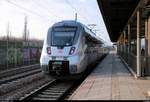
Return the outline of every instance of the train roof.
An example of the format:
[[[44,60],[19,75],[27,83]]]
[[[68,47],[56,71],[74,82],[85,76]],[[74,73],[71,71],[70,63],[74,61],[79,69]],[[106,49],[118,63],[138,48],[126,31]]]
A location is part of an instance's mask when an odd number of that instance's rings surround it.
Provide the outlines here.
[[[91,40],[100,44],[103,44],[104,42],[105,41],[97,36],[96,37],[96,33],[92,32],[92,30],[88,28],[88,27],[81,23],[73,20],[65,20],[54,24],[53,27],[62,26],[74,26],[83,27],[85,32],[87,33],[85,34],[88,34],[87,38],[88,36]]]

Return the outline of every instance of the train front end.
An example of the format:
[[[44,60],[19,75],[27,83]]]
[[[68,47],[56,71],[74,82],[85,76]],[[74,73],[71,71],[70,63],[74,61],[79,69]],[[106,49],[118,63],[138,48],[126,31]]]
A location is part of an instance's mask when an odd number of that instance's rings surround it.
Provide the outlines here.
[[[44,44],[40,61],[41,67],[44,74],[46,74],[54,76],[64,76],[68,75],[77,74],[79,73],[78,69],[79,63],[79,57],[81,57],[77,54],[78,50],[78,40],[79,36],[78,27],[76,26],[68,26],[61,25],[57,26],[54,26],[49,30],[46,38],[44,42]]]

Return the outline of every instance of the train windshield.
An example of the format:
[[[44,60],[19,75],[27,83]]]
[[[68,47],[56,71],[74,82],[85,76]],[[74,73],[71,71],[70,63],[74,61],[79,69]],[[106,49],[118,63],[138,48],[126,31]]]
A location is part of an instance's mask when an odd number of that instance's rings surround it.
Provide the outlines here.
[[[55,28],[53,29],[52,38],[52,46],[71,46],[73,43],[75,37],[76,29],[77,28],[69,28],[57,27],[59,28]]]

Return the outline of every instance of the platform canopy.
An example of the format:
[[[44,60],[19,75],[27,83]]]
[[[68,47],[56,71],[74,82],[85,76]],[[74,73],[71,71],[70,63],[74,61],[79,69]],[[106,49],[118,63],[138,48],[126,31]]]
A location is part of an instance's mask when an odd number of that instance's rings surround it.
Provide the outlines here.
[[[120,35],[120,33],[124,28],[132,14],[138,4],[140,0],[97,0],[99,7],[101,12],[107,29],[111,40],[113,42],[117,42],[118,39]]]

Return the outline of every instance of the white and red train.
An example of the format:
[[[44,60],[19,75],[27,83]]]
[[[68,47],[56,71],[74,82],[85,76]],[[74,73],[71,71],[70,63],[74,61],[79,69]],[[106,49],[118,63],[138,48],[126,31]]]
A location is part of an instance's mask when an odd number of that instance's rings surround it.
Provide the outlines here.
[[[51,27],[50,27],[44,41],[42,52],[40,60],[40,63],[42,70],[44,73],[45,74],[53,76],[54,75],[64,77],[70,75],[82,75],[82,74],[86,69],[88,65],[97,61],[101,57],[108,52],[106,48],[102,46],[103,42],[103,41],[96,36],[89,28],[82,24],[78,22],[74,21],[63,21],[61,22],[56,23]]]

